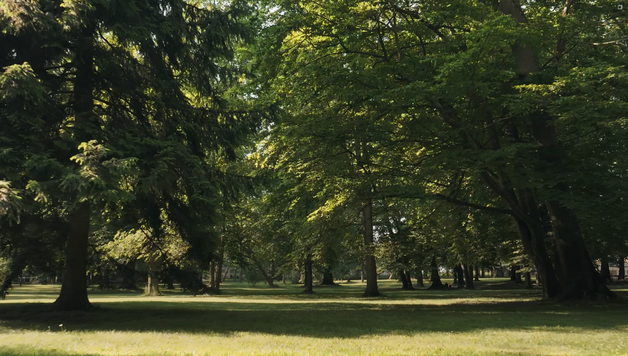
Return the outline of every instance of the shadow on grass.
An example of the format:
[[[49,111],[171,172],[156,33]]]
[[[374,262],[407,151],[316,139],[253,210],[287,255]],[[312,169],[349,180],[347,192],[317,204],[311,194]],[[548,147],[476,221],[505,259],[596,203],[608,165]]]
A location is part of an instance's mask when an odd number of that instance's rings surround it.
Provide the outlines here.
[[[41,296],[55,295],[55,287],[29,287],[16,291],[15,299],[19,303],[0,303],[0,333],[23,330],[58,331],[60,323],[68,331],[90,331],[175,332],[229,334],[237,332],[249,332],[279,335],[290,335],[323,338],[333,337],[350,338],[372,335],[395,334],[409,335],[425,332],[463,332],[492,329],[511,330],[563,330],[568,327],[577,330],[598,330],[628,327],[628,302],[584,301],[560,305],[528,301],[539,297],[539,290],[475,291],[452,290],[438,291],[400,291],[394,283],[382,283],[382,291],[386,294],[385,298],[357,299],[364,285],[357,284],[330,288],[317,288],[314,295],[302,295],[299,286],[286,286],[282,288],[250,288],[240,285],[232,285],[225,289],[225,295],[209,298],[195,298],[171,292],[172,298],[146,299],[139,297],[137,293],[118,292],[114,293],[98,292],[89,295],[100,300],[99,308],[88,311],[62,312],[54,311],[50,304],[20,302],[18,298],[31,299]],[[625,300],[628,296],[628,284],[612,286]],[[444,300],[443,305],[433,305],[435,300]],[[0,354],[12,354],[4,351],[0,347]]]
[[[479,304],[453,304],[444,306],[403,304],[337,302],[297,303],[284,302],[248,303],[235,300],[226,302],[108,302],[91,311],[63,313],[52,311],[49,304],[11,304],[0,305],[0,326],[10,329],[21,329],[45,331],[50,327],[54,333],[60,323],[68,331],[108,331],[209,333],[226,334],[237,332],[249,332],[279,335],[292,335],[322,338],[334,337],[351,338],[368,335],[397,334],[413,334],[423,332],[463,332],[486,329],[521,330],[571,328],[587,330],[611,329],[628,326],[628,305],[624,303],[592,304],[584,302],[579,304],[564,306],[525,302],[502,302]]]

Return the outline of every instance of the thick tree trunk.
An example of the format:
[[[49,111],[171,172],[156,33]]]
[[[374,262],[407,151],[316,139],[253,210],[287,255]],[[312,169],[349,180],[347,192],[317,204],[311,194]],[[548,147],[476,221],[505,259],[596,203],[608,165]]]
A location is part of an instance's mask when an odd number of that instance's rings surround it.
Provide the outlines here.
[[[481,269],[481,276],[479,277],[484,278],[485,278],[485,269],[483,266]]]
[[[321,285],[336,285],[334,281],[331,269],[331,266],[327,266],[324,271],[323,274],[323,279],[321,283]]]
[[[560,280],[561,292],[557,299],[561,300],[565,299],[580,298],[586,295],[596,295],[600,293],[610,296],[615,296],[604,284],[603,280],[594,268],[582,237],[576,215],[572,210],[556,200],[550,200],[545,202],[552,225],[562,273]],[[536,116],[530,116],[530,122],[534,138],[537,142],[539,159],[553,170],[560,171],[563,159],[555,130],[547,113],[539,111]],[[512,50],[519,73],[524,76],[539,72],[540,68],[536,54],[520,43],[512,44]],[[521,6],[517,0],[500,0],[500,7],[503,14],[511,16],[518,23],[527,23]],[[568,192],[569,188],[563,183],[558,183],[548,188],[558,192]],[[562,16],[567,16],[570,8],[566,7]],[[558,43],[559,52],[563,51]]]
[[[363,233],[364,243],[366,248],[365,265],[366,282],[367,284],[363,297],[375,297],[380,296],[377,283],[377,271],[376,262],[374,254],[374,239],[373,230],[372,207],[372,200],[368,200],[363,205],[361,213],[362,217]]]
[[[608,283],[608,282],[612,282],[608,257],[603,257],[600,259],[601,267],[600,273],[602,278]]]
[[[480,275],[479,277],[480,272],[479,269],[480,269],[478,265],[475,266],[474,281],[480,281]]]
[[[57,308],[66,310],[73,309],[83,309],[92,307],[87,295],[87,252],[90,224],[90,205],[88,201],[78,202],[78,200],[88,197],[75,196],[77,203],[73,210],[68,217],[69,221],[68,238],[66,249],[66,264],[61,292],[54,304]],[[75,42],[76,50],[74,63],[76,67],[73,88],[73,100],[74,121],[71,133],[78,144],[94,139],[91,132],[99,129],[94,113],[93,91],[94,87],[93,74],[94,68],[93,35],[95,31],[95,24],[87,17],[80,38]]]
[[[543,292],[543,299],[550,299],[558,296],[561,290],[552,262],[545,247],[545,231],[540,223],[532,226],[525,223],[522,219],[515,217],[515,220],[525,252],[533,259],[539,277]],[[533,200],[530,196],[526,196],[521,199],[527,199],[526,210],[530,211]]]
[[[405,273],[406,280],[408,285],[408,290],[414,290],[415,288],[413,287],[412,280],[410,272],[406,270]]]
[[[427,288],[429,289],[441,289],[445,288],[441,280],[438,271],[439,273],[438,267],[435,256],[432,256],[432,258],[430,266],[430,271],[431,275],[430,277],[431,283],[430,287]]]
[[[301,293],[309,294],[314,293],[313,288],[313,277],[312,264],[311,257],[308,256],[305,261],[304,266],[304,291]]]
[[[60,295],[54,303],[59,309],[66,310],[84,309],[92,307],[87,294],[87,253],[90,223],[90,208],[89,203],[85,202],[78,205],[69,217],[69,225],[68,240],[66,250],[66,266]]]
[[[151,259],[148,263],[149,270],[148,273],[147,284],[146,288],[145,295],[150,296],[157,296],[161,295],[159,285],[159,275],[160,270],[159,265],[156,260],[151,257]]]
[[[468,290],[474,289],[473,272],[472,267],[466,264],[461,264],[461,268],[464,276],[464,283],[465,289],[470,289]]]
[[[522,282],[521,275],[518,271],[518,266],[514,264],[510,266],[510,280],[517,283],[521,283]]]
[[[581,234],[575,214],[569,209],[555,201],[551,201],[547,203],[548,211],[552,220],[552,225],[559,257],[563,278],[561,281],[562,291],[559,300],[587,297],[593,297],[598,294],[602,294],[609,297],[615,297],[616,295],[606,287],[603,279],[595,269],[592,263]]]
[[[624,280],[625,278],[625,257],[621,256],[618,260],[619,271],[618,272],[618,280]]]
[[[399,280],[402,284],[402,289],[406,290],[409,289],[409,285],[404,271],[403,269],[399,269],[398,273],[399,275]]]
[[[454,275],[454,279],[453,284],[456,284],[458,288],[464,287],[465,283],[464,278],[462,266],[459,264],[454,267],[453,271]]]

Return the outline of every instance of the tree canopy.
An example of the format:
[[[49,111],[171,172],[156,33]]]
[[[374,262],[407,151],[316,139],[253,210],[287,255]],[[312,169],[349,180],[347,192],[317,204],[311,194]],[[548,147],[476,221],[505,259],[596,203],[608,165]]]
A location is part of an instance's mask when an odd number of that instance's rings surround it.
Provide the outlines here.
[[[60,308],[89,308],[85,276],[92,270],[134,271],[139,260],[152,280],[186,280],[181,271],[187,270],[198,286],[207,267],[212,281],[208,291],[218,292],[225,264],[263,275],[268,284],[293,272],[301,274],[308,293],[317,274],[333,283],[332,273],[350,278],[360,270],[367,280],[364,296],[378,296],[377,275],[384,269],[400,276],[405,288],[412,288],[411,280],[441,265],[461,269],[469,289],[474,268],[506,263],[537,272],[544,298],[563,300],[592,295],[614,296],[592,262],[624,259],[628,252],[624,236],[626,128],[626,15],[615,1],[394,1],[303,1],[80,0],[8,1],[0,9],[0,257],[16,261],[7,280],[28,266],[50,271],[64,265],[63,287],[57,303]],[[39,246],[48,244],[55,250],[43,265]]]

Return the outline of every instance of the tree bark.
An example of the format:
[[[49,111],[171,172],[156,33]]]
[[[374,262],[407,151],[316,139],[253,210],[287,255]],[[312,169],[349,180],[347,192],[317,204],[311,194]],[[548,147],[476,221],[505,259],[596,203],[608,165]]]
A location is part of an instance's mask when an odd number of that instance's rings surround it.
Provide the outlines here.
[[[549,201],[547,204],[549,214],[552,218],[552,226],[558,251],[563,278],[560,282],[562,287],[561,295],[557,298],[560,300],[567,299],[576,299],[584,297],[594,297],[600,293],[608,297],[617,297],[614,293],[608,289],[599,273],[595,270],[581,234],[579,228],[576,216],[571,210],[555,201]]]
[[[461,268],[464,276],[464,288],[470,290],[474,289],[473,272],[472,267],[466,264],[461,264]]]
[[[566,299],[580,298],[586,295],[594,296],[601,293],[610,297],[615,296],[604,284],[603,280],[594,268],[582,237],[576,215],[574,211],[557,200],[548,200],[545,204],[551,221],[560,263],[562,276],[560,280],[561,292],[557,299],[561,300]],[[558,171],[563,163],[561,148],[558,143],[555,130],[547,113],[539,111],[536,116],[530,118],[532,134],[538,145],[538,152],[539,160]],[[523,76],[539,72],[540,68],[537,56],[530,49],[519,43],[512,44],[512,50],[519,73]],[[519,2],[515,0],[500,0],[500,7],[503,14],[510,16],[518,23],[523,24],[527,22]],[[563,183],[559,183],[547,188],[561,192],[568,192],[568,187]],[[562,16],[567,16],[569,8],[566,6]],[[558,47],[562,46],[559,42]]]
[[[271,275],[270,277],[260,262],[256,260],[255,263],[261,273],[267,284],[271,287],[276,287],[276,286]]]
[[[559,295],[561,288],[551,260],[545,247],[545,231],[541,224],[528,225],[518,217],[514,217],[525,252],[531,257],[535,264],[543,292],[543,299],[550,299]],[[530,211],[530,197],[525,207]]]
[[[336,285],[336,283],[334,281],[332,273],[331,268],[330,266],[326,266],[324,271],[323,274],[323,279],[321,283],[321,285]]]
[[[438,271],[438,267],[435,256],[432,256],[432,258],[430,266],[430,271],[431,275],[430,277],[431,283],[430,287],[427,288],[429,289],[441,289],[445,288],[440,278]]]
[[[608,283],[608,282],[612,282],[608,257],[602,257],[600,260],[601,265],[601,269],[600,273],[602,278]]]
[[[415,288],[413,287],[412,280],[410,272],[406,270],[405,272],[405,276],[408,284],[408,289],[410,290],[414,290]]]
[[[478,265],[476,265],[475,268],[474,281],[480,281],[479,277],[480,273],[479,269],[480,269]]]
[[[398,273],[399,275],[399,280],[402,284],[402,289],[406,290],[409,289],[409,285],[405,274],[403,270],[404,269],[399,269]]]
[[[68,240],[66,248],[66,264],[62,287],[60,294],[54,304],[58,309],[67,310],[86,309],[92,306],[88,299],[87,290],[87,253],[90,223],[90,205],[86,201],[78,205],[69,217],[69,225]]]
[[[453,271],[454,275],[454,279],[453,284],[456,284],[458,288],[463,287],[465,284],[463,272],[463,268],[462,268],[461,264],[457,264],[454,268]]]
[[[618,265],[619,269],[618,274],[618,280],[624,280],[625,278],[625,256],[624,258],[623,256],[618,259]]]
[[[370,199],[363,204],[361,213],[362,217],[363,232],[364,244],[366,248],[365,264],[366,284],[366,288],[363,297],[375,297],[380,296],[377,283],[377,271],[376,262],[374,254],[374,237],[373,230],[372,207],[373,201]]]
[[[145,295],[150,296],[157,296],[161,295],[159,285],[159,276],[158,274],[160,271],[159,265],[155,258],[151,256],[148,264],[149,269],[148,273],[147,284]]]
[[[76,205],[69,216],[69,222],[68,239],[66,249],[66,264],[61,292],[54,304],[57,308],[65,310],[90,308],[92,306],[88,299],[87,292],[87,252],[90,224],[90,205],[88,201],[80,202],[80,199],[85,199],[89,197],[75,196]],[[99,129],[95,121],[93,95],[94,85],[93,74],[94,68],[93,35],[96,29],[91,19],[87,18],[80,37],[76,42],[76,50],[74,62],[76,67],[73,88],[73,109],[75,118],[72,133],[77,143],[88,142],[92,137],[91,132]]]
[[[417,271],[417,277],[416,275],[417,282],[417,286],[422,287],[424,287],[423,271],[420,269],[418,270]]]
[[[510,280],[513,282],[521,283],[521,280],[520,276],[517,271],[517,266],[514,264],[512,264],[510,268]]]
[[[216,279],[215,280],[216,272],[216,268],[215,263],[213,260],[209,265],[209,283],[210,289],[213,291],[215,289]]]
[[[304,266],[304,291],[301,293],[309,294],[314,293],[313,288],[313,282],[312,263],[311,258],[312,257],[308,256],[305,261]]]

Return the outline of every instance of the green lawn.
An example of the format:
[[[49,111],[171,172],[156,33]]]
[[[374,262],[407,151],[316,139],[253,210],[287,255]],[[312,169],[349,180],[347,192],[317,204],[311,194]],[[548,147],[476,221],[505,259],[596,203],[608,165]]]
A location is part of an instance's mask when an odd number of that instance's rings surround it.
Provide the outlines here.
[[[224,294],[220,296],[196,297],[176,292],[149,298],[133,293],[111,292],[90,292],[90,299],[100,307],[92,311],[64,313],[51,310],[49,303],[55,300],[58,286],[34,286],[16,287],[5,301],[0,301],[0,355],[345,355],[628,355],[628,306],[627,302],[585,301],[563,305],[538,302],[538,290],[505,289],[487,279],[480,283],[481,290],[401,291],[397,282],[379,281],[384,298],[364,299],[359,297],[364,285],[360,283],[343,284],[337,287],[318,287],[315,295],[302,295],[298,286],[284,284],[274,290],[262,285],[255,287],[230,282],[224,285]],[[628,286],[616,286],[618,293],[628,300]]]

